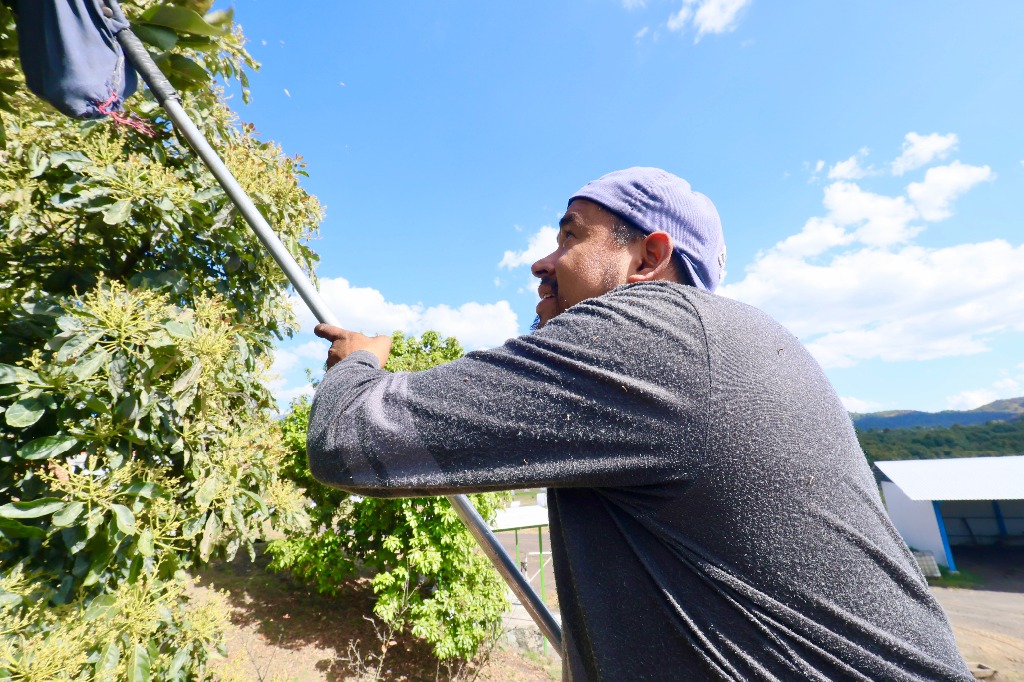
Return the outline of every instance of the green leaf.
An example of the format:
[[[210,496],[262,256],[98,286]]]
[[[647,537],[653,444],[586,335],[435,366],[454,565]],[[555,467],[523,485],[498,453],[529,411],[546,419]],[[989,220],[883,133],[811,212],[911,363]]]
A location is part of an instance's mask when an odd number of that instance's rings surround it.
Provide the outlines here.
[[[201,511],[206,511],[216,496],[219,486],[219,482],[216,475],[211,475],[205,480],[196,493],[196,502]]]
[[[39,398],[29,398],[20,400],[12,405],[5,413],[5,419],[8,425],[17,428],[24,428],[30,426],[39,420],[45,411],[45,402]]]
[[[114,595],[107,594],[96,597],[89,601],[89,605],[82,617],[84,621],[90,622],[107,615],[116,605],[116,598]]]
[[[151,499],[155,497],[167,497],[167,491],[162,487],[152,482],[136,481],[123,490],[122,494],[126,495]]]
[[[207,519],[199,546],[200,556],[203,561],[208,561],[222,533],[222,523],[219,517],[215,513],[210,513]]]
[[[103,214],[103,222],[109,225],[116,225],[128,219],[131,215],[132,205],[130,201],[124,200],[119,200],[111,204]]]
[[[128,376],[128,364],[127,359],[124,354],[116,353],[108,369],[109,374],[108,379],[108,386],[114,397],[119,396],[126,387]]]
[[[79,151],[60,151],[50,154],[50,168],[56,168],[62,165],[66,165],[73,170],[78,170],[83,166],[90,162],[89,158],[83,153]]]
[[[139,39],[164,51],[172,49],[176,44],[178,40],[177,34],[171,29],[161,26],[155,25],[137,24],[132,26],[132,31]]]
[[[55,356],[55,360],[60,364],[66,364],[76,360],[93,346],[98,341],[103,337],[104,331],[98,331],[90,334],[77,334],[69,338],[61,347]]]
[[[0,506],[0,517],[9,519],[30,518],[38,518],[52,513],[64,507],[65,503],[62,499],[50,497],[45,497],[29,501],[25,501],[13,502]]]
[[[134,287],[145,287],[154,289],[171,288],[180,285],[183,279],[182,273],[176,270],[144,270],[133,275],[129,281]]]
[[[180,33],[215,37],[225,35],[226,30],[210,24],[201,16],[193,10],[181,7],[166,5],[157,5],[150,8],[143,13],[140,18],[143,22],[172,29]]]
[[[53,525],[57,527],[67,527],[73,524],[85,509],[85,504],[80,501],[76,500],[69,503],[62,509],[53,515],[52,520]]]
[[[0,384],[27,383],[36,383],[40,382],[40,378],[38,374],[32,371],[22,367],[0,363]]]
[[[155,553],[154,539],[152,530],[149,528],[145,528],[140,535],[137,544],[138,550],[143,557],[152,557]]]
[[[27,538],[41,538],[46,536],[46,531],[41,528],[33,526],[29,526],[16,521],[5,518],[0,518],[0,536],[8,539]]]
[[[131,652],[128,663],[127,678],[127,682],[148,682],[150,679],[150,657],[147,648],[142,644],[136,643]]]
[[[96,679],[111,679],[116,670],[121,654],[120,649],[115,639],[111,639],[104,648],[99,660],[96,662],[95,669]]]
[[[190,339],[193,335],[193,330],[191,324],[186,323],[175,320],[169,320],[163,323],[163,326],[172,337],[182,339]]]
[[[114,513],[118,529],[126,535],[134,535],[136,531],[135,518],[131,510],[126,506],[119,504],[113,504],[112,509]]]
[[[173,679],[178,679],[180,674],[189,658],[191,652],[189,648],[180,648],[173,658],[167,674]]]
[[[82,329],[83,325],[82,321],[77,317],[70,315],[62,315],[57,320],[57,325],[62,331],[69,332],[73,332]]]
[[[72,368],[72,371],[78,379],[83,381],[91,376],[109,361],[109,354],[104,348],[99,348],[80,358]]]
[[[269,517],[270,514],[267,506],[263,499],[258,495],[248,490],[242,490],[241,492],[256,503],[261,513]]]
[[[139,409],[138,395],[130,394],[119,401],[115,408],[114,413],[115,419],[121,422],[128,422],[133,424],[138,417]]]
[[[202,368],[202,364],[199,360],[195,360],[189,369],[182,373],[174,383],[170,390],[171,395],[175,395],[183,392],[195,384],[201,376]]]
[[[168,59],[169,76],[174,76],[187,87],[192,85],[205,84],[211,80],[209,73],[202,67],[193,60],[178,54],[171,54]]]
[[[30,441],[19,450],[18,454],[22,459],[31,460],[43,459],[54,457],[67,451],[73,447],[78,442],[76,438],[68,435],[55,435],[38,438]]]

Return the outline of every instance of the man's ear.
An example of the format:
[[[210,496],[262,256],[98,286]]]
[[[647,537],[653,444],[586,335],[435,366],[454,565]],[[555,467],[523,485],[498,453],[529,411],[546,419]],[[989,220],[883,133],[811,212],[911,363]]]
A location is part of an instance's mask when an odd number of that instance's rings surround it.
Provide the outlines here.
[[[627,277],[627,283],[672,279],[674,273],[671,258],[673,251],[672,237],[664,231],[656,231],[630,245],[634,250],[635,271]]]

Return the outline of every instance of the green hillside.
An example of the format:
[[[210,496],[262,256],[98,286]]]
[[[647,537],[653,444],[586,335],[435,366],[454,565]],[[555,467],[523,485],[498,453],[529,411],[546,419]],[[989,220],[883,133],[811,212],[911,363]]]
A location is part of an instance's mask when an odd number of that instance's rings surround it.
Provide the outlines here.
[[[869,461],[989,456],[1016,455],[1024,454],[1024,418],[1011,421],[995,421],[984,424],[964,426],[955,425],[947,428],[917,428],[857,430],[858,438]]]

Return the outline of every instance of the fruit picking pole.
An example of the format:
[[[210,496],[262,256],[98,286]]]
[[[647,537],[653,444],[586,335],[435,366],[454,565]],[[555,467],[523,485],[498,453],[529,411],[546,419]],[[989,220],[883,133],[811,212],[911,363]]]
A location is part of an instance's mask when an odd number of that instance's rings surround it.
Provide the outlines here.
[[[118,32],[117,38],[125,53],[128,62],[138,71],[180,132],[198,154],[269,252],[281,267],[299,295],[320,322],[340,327],[339,321],[328,308],[316,289],[203,135],[189,117],[181,105],[179,96],[153,61],[143,43],[128,29]],[[465,495],[454,495],[447,498],[480,546],[556,650],[561,653],[561,627],[508,555]],[[106,0],[109,5],[115,0]]]

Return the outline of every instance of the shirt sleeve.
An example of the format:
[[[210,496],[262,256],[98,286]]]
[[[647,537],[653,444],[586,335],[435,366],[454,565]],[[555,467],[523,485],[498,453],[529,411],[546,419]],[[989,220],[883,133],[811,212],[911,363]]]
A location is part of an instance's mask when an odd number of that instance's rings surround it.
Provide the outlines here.
[[[311,411],[307,447],[312,473],[321,482],[366,496],[389,497],[435,495],[533,487],[595,487],[637,485],[686,479],[693,471],[693,458],[706,456],[710,384],[706,338],[693,306],[671,289],[637,290],[639,284],[623,287],[601,297],[580,303],[531,335],[511,339],[499,348],[471,353],[449,364],[416,373],[389,373],[380,369],[373,354],[358,351],[332,367],[318,387]]]

